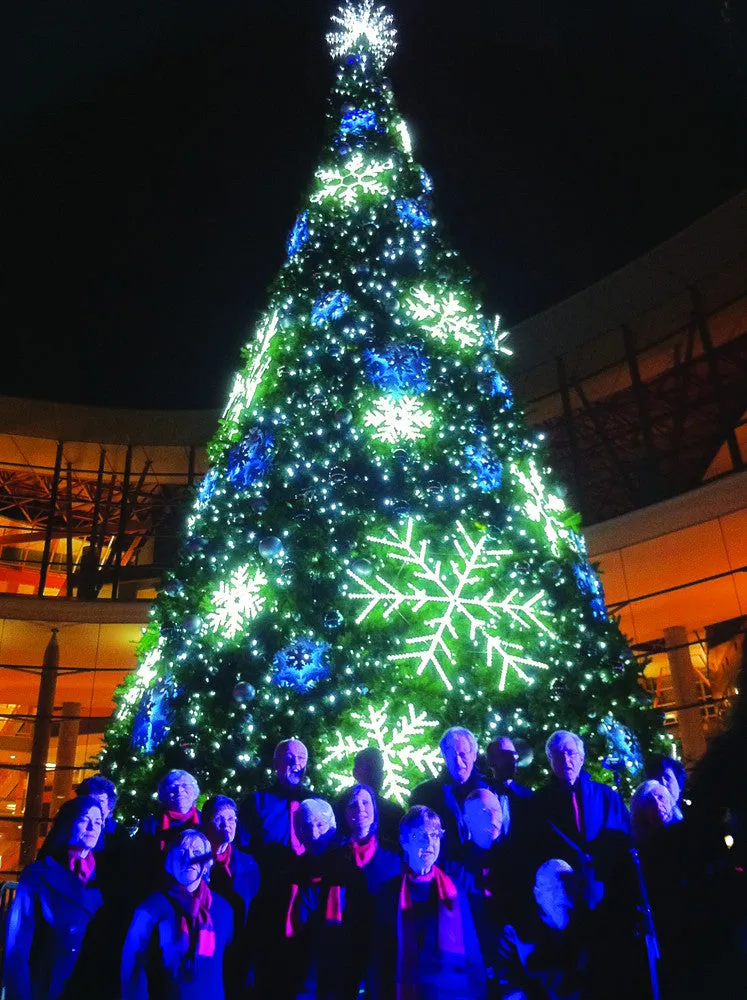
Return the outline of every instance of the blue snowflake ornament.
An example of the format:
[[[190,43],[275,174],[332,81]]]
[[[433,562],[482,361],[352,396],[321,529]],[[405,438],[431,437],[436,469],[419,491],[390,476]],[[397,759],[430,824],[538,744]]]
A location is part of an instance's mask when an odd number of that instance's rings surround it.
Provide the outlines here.
[[[420,173],[421,185],[424,192],[428,194],[432,193],[434,186],[432,178],[425,169],[421,168]]]
[[[430,363],[419,347],[405,343],[392,343],[380,350],[367,349],[362,353],[367,376],[374,387],[396,397],[406,393],[416,395],[427,391],[429,387],[427,373]]]
[[[484,442],[480,442],[476,445],[466,445],[465,450],[466,467],[475,475],[477,485],[481,492],[487,493],[502,488],[503,466],[500,460]]]
[[[422,199],[405,198],[396,200],[396,208],[399,218],[410,226],[414,230],[426,228],[431,225],[431,217],[427,207]]]
[[[313,326],[322,327],[328,322],[339,319],[344,315],[347,310],[351,300],[349,294],[339,291],[333,291],[321,295],[313,304],[311,314]]]
[[[286,248],[289,256],[295,256],[309,239],[308,211],[305,211],[298,216],[294,225],[288,237]]]
[[[344,137],[350,135],[359,135],[367,131],[376,131],[378,124],[377,116],[374,111],[362,109],[350,109],[343,114],[340,125],[340,135]]]
[[[492,357],[488,354],[481,358],[478,368],[479,375],[478,386],[481,392],[491,398],[500,399],[503,409],[510,409],[513,405],[513,394],[510,386],[504,375],[496,368]]]
[[[144,693],[139,703],[132,728],[131,743],[134,748],[150,755],[160,746],[168,733],[173,722],[174,714],[173,701],[178,691],[172,675],[167,674]]]
[[[216,468],[210,468],[205,475],[200,483],[197,493],[197,502],[199,507],[204,507],[212,498],[215,492],[219,478],[219,474]]]
[[[230,483],[241,488],[247,488],[259,479],[270,469],[272,462],[272,451],[274,444],[274,435],[260,427],[254,427],[229,453],[226,477]]]
[[[277,653],[272,660],[275,671],[271,681],[278,686],[290,688],[302,694],[306,694],[314,688],[318,682],[328,677],[331,669],[328,656],[329,644],[325,642],[317,642],[305,637],[301,637]]]
[[[604,767],[610,770],[619,772],[626,771],[634,776],[640,773],[643,769],[643,759],[637,738],[628,727],[618,722],[611,714],[607,714],[598,725],[598,732],[605,737],[608,752],[602,763]]]
[[[593,617],[599,620],[606,620],[608,617],[601,580],[596,572],[587,560],[586,562],[573,564],[572,568],[579,591],[589,598],[590,606]]]

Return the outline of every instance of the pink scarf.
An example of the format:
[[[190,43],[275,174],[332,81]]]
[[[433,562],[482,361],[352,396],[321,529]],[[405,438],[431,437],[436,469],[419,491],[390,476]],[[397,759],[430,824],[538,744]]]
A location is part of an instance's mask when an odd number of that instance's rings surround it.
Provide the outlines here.
[[[160,818],[158,825],[160,849],[164,851],[169,840],[169,832],[173,824],[178,829],[185,827],[198,827],[200,822],[200,816],[194,804],[190,811],[186,814],[182,814],[172,810],[164,810]]]
[[[289,810],[290,838],[290,845],[295,854],[299,856],[305,853],[305,848],[298,838],[295,829],[294,818],[296,813],[300,807],[300,802],[296,800],[288,800]]]
[[[85,857],[81,856],[81,847],[71,847],[68,851],[68,870],[72,873],[85,885],[90,881],[94,874],[96,865],[95,856],[91,850]]]
[[[346,849],[346,855],[355,863],[357,867],[362,868],[370,862],[375,855],[378,845],[378,841],[376,835],[372,834],[360,842],[350,841]]]
[[[463,931],[457,888],[449,877],[438,867],[434,866],[426,875],[416,876],[408,869],[403,873],[399,896],[398,919],[398,951],[396,1000],[416,1000],[418,993],[417,977],[418,949],[416,926],[410,889],[410,884],[435,881],[437,894],[438,946],[440,952],[461,955],[465,954]]]
[[[180,885],[173,885],[167,892],[168,897],[172,900],[179,914],[179,929],[181,940],[181,950],[186,959],[187,967],[193,967],[195,958],[200,956],[209,957],[215,955],[215,936],[211,914],[212,895],[205,881],[201,880],[197,889],[192,894]]]
[[[215,849],[213,851],[213,866],[211,875],[213,876],[217,873],[228,880],[232,880],[232,873],[230,868],[230,864],[232,853],[232,844],[229,843],[224,852],[219,855]]]
[[[301,887],[295,882],[290,888],[290,895],[289,904],[286,916],[285,935],[288,939],[293,938],[299,931],[301,927],[300,914],[300,893]],[[341,886],[332,885],[327,888],[327,896],[325,904],[325,922],[330,923],[342,924],[342,917]],[[310,879],[310,885],[319,885],[322,881],[321,875]]]

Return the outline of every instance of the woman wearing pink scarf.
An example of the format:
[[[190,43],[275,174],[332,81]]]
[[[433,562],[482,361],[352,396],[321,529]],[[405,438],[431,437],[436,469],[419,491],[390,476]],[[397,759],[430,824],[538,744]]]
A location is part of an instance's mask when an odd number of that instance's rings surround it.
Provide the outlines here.
[[[370,996],[375,1000],[483,1000],[487,991],[485,973],[477,936],[467,902],[462,892],[437,865],[443,829],[438,815],[425,806],[414,806],[400,823],[400,841],[406,860],[401,873],[383,886],[377,897],[373,936],[373,957],[369,986]]]

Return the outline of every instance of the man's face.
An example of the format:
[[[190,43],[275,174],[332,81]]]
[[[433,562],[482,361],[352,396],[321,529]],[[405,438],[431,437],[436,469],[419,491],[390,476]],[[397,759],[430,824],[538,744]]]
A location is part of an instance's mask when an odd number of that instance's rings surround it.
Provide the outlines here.
[[[678,803],[681,793],[680,786],[674,771],[670,768],[664,768],[659,779],[660,783],[667,789],[674,803]]]
[[[184,887],[192,887],[199,881],[211,857],[210,852],[206,850],[205,845],[200,838],[189,838],[180,847],[172,849],[174,856],[170,859],[172,873],[177,882]]]
[[[430,823],[413,829],[405,836],[400,838],[400,842],[411,870],[417,874],[428,873],[438,859],[443,832],[440,826],[434,823]]]
[[[193,784],[187,779],[183,777],[179,777],[171,780],[166,787],[163,798],[167,808],[183,815],[190,812],[196,801],[196,796]]]
[[[518,755],[512,740],[508,737],[503,737],[489,745],[487,753],[489,766],[495,780],[500,783],[512,780],[515,776]]]
[[[468,780],[472,772],[476,759],[476,752],[472,747],[469,739],[460,734],[451,737],[442,752],[449,774],[455,782],[462,784]]]
[[[648,806],[653,819],[655,816],[665,826],[671,822],[673,809],[673,800],[667,788],[662,785],[651,790]]]
[[[302,783],[308,759],[307,751],[304,745],[298,741],[292,740],[286,744],[285,748],[279,751],[275,764],[276,773],[279,782],[284,785],[296,787]]]
[[[235,837],[237,825],[237,819],[235,811],[229,806],[228,806],[217,811],[212,818],[211,823],[221,844],[228,844],[232,843]]]
[[[82,814],[73,824],[71,837],[70,846],[91,850],[97,846],[103,825],[102,815],[99,808],[93,806]]]
[[[569,738],[565,738],[552,747],[549,755],[551,768],[556,777],[570,785],[575,784],[584,762],[584,755],[575,742]]]
[[[369,793],[365,789],[360,789],[347,805],[345,812],[346,820],[354,840],[361,840],[369,835],[374,819],[374,806]]]
[[[464,805],[465,816],[468,827],[474,840],[480,842],[488,840],[495,841],[500,837],[503,819],[500,804],[493,796],[487,796],[467,800]]]

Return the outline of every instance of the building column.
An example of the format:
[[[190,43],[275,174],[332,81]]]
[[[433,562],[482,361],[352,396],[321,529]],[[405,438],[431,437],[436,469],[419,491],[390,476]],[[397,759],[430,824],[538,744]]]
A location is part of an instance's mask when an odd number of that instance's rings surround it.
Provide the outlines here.
[[[685,766],[689,768],[702,757],[706,749],[706,743],[703,729],[699,695],[696,683],[696,676],[690,657],[688,634],[684,626],[674,626],[664,629],[664,637],[676,706],[689,706],[677,709],[679,734]]]
[[[63,702],[62,707],[62,718],[60,725],[52,794],[52,816],[56,815],[61,805],[72,796],[73,778],[80,724],[81,703]]]
[[[52,634],[45,650],[40,677],[37,705],[28,775],[28,779],[21,839],[20,867],[24,867],[35,860],[37,851],[49,748],[59,663],[58,628],[52,628]]]

